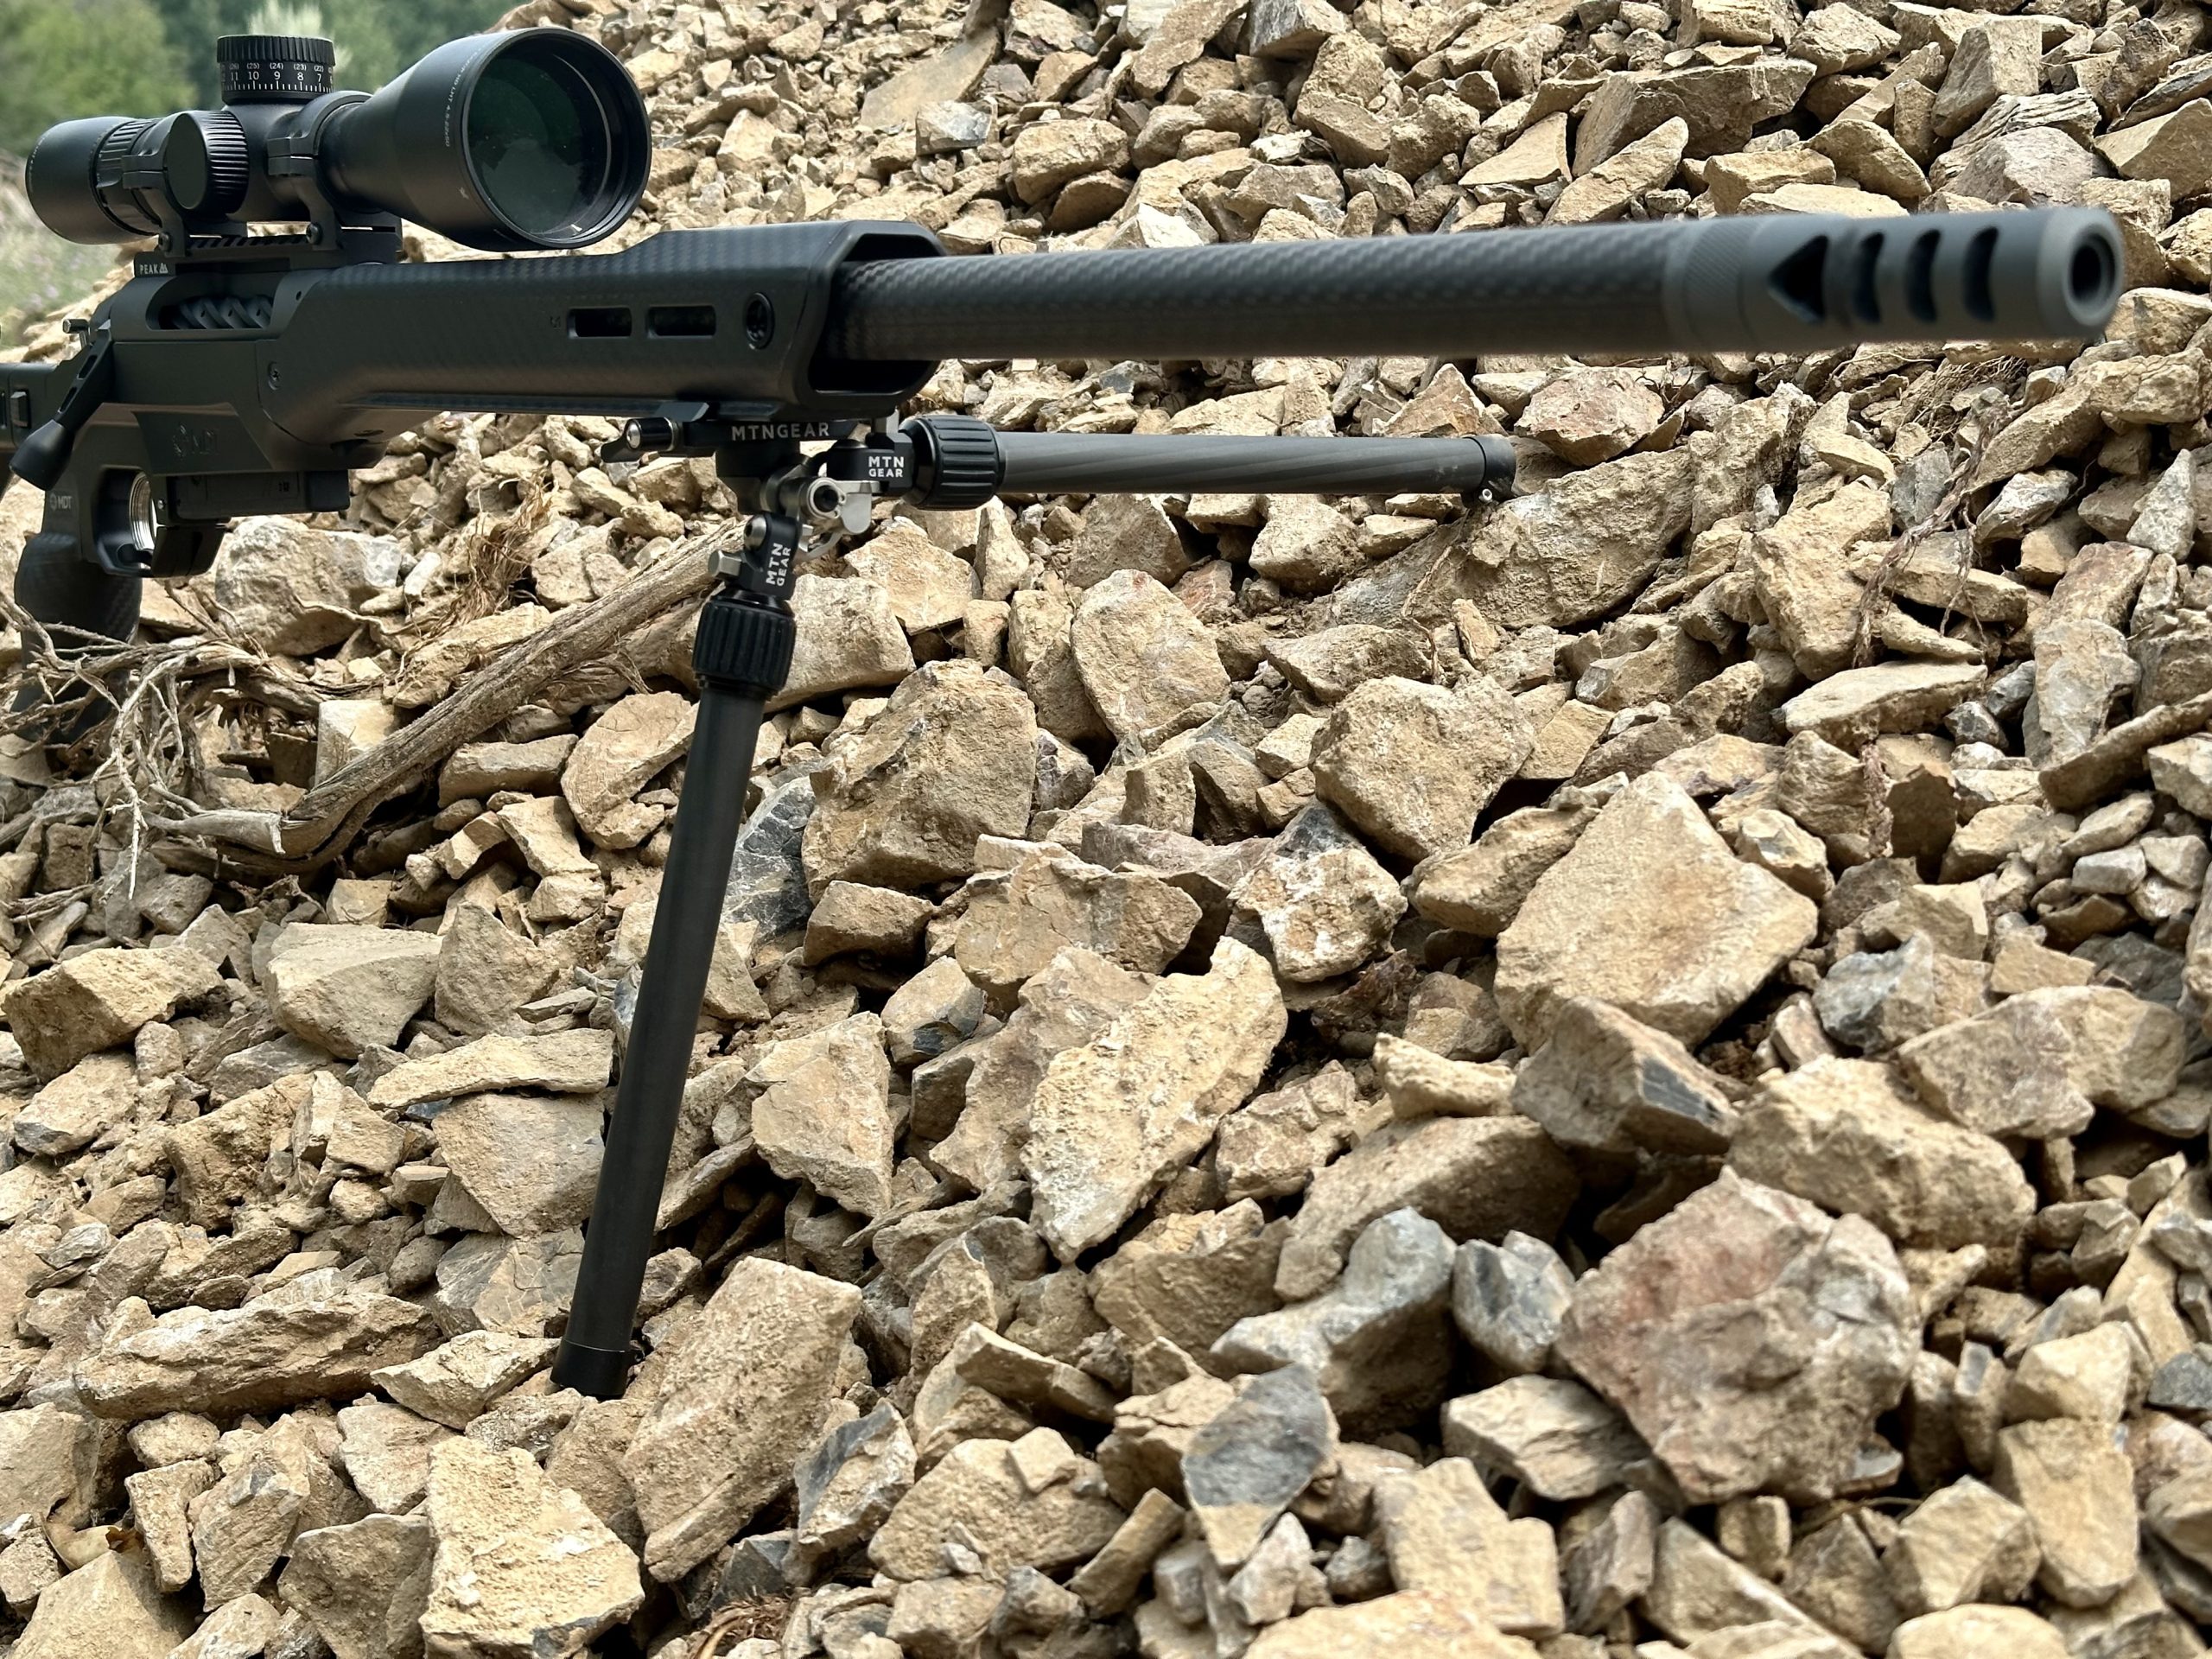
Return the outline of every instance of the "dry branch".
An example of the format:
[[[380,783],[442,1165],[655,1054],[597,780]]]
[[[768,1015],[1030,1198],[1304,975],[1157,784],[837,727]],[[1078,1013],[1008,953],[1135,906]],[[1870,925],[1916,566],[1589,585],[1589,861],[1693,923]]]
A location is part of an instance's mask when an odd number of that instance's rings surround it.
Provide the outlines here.
[[[365,821],[368,812],[430,772],[458,747],[493,728],[550,683],[615,651],[622,641],[673,607],[703,597],[712,584],[706,556],[728,539],[727,529],[685,539],[658,561],[606,596],[564,612],[536,637],[517,644],[467,677],[461,685],[425,714],[311,789],[284,812],[219,809],[148,821],[165,834],[220,842],[256,855],[251,867],[268,872],[319,868],[342,849],[344,837]]]

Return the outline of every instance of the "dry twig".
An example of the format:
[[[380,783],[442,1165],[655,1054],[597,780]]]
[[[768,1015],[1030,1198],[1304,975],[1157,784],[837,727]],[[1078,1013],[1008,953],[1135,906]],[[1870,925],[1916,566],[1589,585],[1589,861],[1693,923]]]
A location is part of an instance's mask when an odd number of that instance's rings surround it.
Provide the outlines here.
[[[712,584],[705,556],[732,532],[727,526],[685,540],[611,594],[561,613],[538,634],[506,650],[472,674],[425,714],[306,792],[286,811],[226,809],[188,810],[149,821],[164,834],[214,841],[257,855],[251,866],[270,874],[318,868],[328,862],[374,809],[433,770],[461,746],[491,728],[554,680],[617,652],[624,641],[668,611],[703,596]]]

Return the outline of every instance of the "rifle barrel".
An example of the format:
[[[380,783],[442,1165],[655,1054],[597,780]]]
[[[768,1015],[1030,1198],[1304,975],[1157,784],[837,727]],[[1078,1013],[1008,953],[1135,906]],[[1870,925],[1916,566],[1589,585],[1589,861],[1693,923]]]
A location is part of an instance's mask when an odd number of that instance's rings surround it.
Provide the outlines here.
[[[823,354],[842,361],[1043,359],[1179,359],[1296,354],[1467,356],[1481,353],[1804,351],[1872,341],[2094,337],[2109,318],[2120,289],[2120,244],[2108,213],[2091,208],[1861,219],[1839,215],[1757,215],[1668,223],[1033,256],[885,260],[849,264],[837,273]]]

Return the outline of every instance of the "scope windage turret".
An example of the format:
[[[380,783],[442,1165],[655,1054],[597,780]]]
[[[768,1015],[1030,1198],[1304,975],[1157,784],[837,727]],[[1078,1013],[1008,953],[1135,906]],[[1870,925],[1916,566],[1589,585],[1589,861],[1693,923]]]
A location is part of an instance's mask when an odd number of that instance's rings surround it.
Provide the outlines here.
[[[607,236],[628,217],[643,192],[650,163],[651,127],[639,94],[618,59],[594,41],[563,29],[541,29],[464,38],[435,49],[374,95],[331,90],[331,45],[307,36],[231,36],[217,43],[226,107],[147,119],[102,116],[62,123],[41,136],[31,155],[27,180],[33,207],[49,229],[74,242],[111,245],[154,236],[173,249],[194,236],[235,236],[249,223],[402,216],[472,247],[494,251],[582,247]]]

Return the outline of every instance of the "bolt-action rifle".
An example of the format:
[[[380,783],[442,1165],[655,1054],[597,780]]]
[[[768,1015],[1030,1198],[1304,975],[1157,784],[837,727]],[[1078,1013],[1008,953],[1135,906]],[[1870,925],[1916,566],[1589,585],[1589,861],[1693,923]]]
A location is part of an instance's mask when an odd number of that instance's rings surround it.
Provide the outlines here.
[[[620,423],[604,460],[709,456],[747,515],[735,546],[717,554],[696,639],[699,713],[556,1382],[602,1397],[619,1394],[764,704],[782,687],[791,657],[793,563],[805,525],[864,528],[879,498],[957,509],[1006,492],[1500,493],[1511,483],[1512,450],[1499,438],[1404,440],[1004,434],[967,416],[897,416],[945,359],[1185,359],[1294,355],[1813,351],[1871,341],[2094,337],[2111,316],[2120,285],[2120,240],[2106,213],[2081,209],[1878,219],[1775,215],[1651,225],[955,259],[925,230],[901,223],[845,222],[660,232],[620,253],[548,259],[402,264],[402,216],[488,252],[580,249],[618,229],[642,194],[652,156],[647,114],[620,60],[582,35],[538,29],[452,41],[372,96],[333,89],[330,44],[308,37],[235,36],[218,42],[224,106],[149,120],[103,117],[60,124],[39,140],[28,168],[31,204],[51,230],[80,243],[151,243],[63,362],[0,365],[0,461],[46,494],[43,528],[24,547],[15,594],[64,651],[129,637],[143,582],[206,571],[236,517],[343,509],[351,471],[372,466],[392,439],[442,411],[601,415]]]

